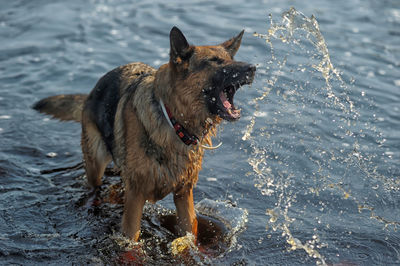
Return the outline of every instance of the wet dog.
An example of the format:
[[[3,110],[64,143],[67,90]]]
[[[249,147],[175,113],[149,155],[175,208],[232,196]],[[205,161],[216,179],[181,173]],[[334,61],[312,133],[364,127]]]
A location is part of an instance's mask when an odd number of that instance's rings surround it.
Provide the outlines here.
[[[140,233],[140,222],[145,201],[156,202],[172,192],[177,211],[177,223],[179,235],[188,232],[197,233],[197,223],[193,200],[193,187],[196,183],[201,166],[204,149],[211,144],[211,137],[215,132],[215,127],[223,120],[234,121],[240,118],[240,111],[233,104],[235,92],[243,85],[252,83],[256,68],[248,63],[234,61],[233,57],[239,49],[244,31],[220,45],[208,46],[191,46],[178,28],[173,27],[170,33],[170,57],[169,62],[156,69],[142,63],[132,63],[118,67],[104,75],[98,82],[90,94],[58,95],[43,99],[34,105],[34,109],[62,120],[73,120],[81,122],[82,128],[81,144],[88,183],[94,188],[100,186],[105,168],[112,160],[119,169],[125,186],[124,209],[122,220],[122,231],[130,238],[137,241]]]

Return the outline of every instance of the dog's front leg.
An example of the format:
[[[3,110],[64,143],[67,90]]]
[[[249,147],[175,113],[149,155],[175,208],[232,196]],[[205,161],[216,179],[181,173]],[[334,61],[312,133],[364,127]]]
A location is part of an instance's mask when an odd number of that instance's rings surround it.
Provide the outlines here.
[[[138,241],[140,233],[140,228],[141,220],[143,209],[145,202],[145,198],[142,194],[135,191],[129,186],[128,182],[126,182],[125,191],[125,196],[124,209],[122,221],[122,229],[124,234],[131,239],[135,241]]]
[[[195,211],[194,209],[193,192],[192,186],[186,186],[178,192],[174,193],[174,202],[176,207],[177,213],[177,218],[178,232],[180,235],[184,235],[188,232],[191,232],[197,238],[197,221]]]

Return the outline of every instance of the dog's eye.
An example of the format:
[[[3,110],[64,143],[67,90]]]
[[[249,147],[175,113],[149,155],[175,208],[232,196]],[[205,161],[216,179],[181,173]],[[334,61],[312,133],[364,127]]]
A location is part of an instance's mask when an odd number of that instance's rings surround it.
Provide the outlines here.
[[[209,61],[216,62],[217,64],[221,64],[225,61],[222,59],[217,57],[213,57],[209,59]]]

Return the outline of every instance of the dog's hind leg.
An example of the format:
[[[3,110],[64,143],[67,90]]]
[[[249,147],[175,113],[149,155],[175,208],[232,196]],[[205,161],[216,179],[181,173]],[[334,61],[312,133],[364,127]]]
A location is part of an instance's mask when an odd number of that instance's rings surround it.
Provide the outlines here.
[[[102,184],[102,177],[107,165],[111,162],[112,158],[106,147],[101,135],[96,126],[83,111],[82,118],[82,137],[81,142],[84,160],[87,179],[89,184],[92,188],[96,188]]]

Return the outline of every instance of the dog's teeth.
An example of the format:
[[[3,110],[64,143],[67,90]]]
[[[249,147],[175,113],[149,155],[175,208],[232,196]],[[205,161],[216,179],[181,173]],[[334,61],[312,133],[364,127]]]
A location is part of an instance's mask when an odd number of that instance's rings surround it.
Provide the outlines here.
[[[241,117],[240,116],[240,112],[242,112],[238,109],[234,109],[234,110],[231,108],[227,109],[228,114],[232,117],[235,118]]]

